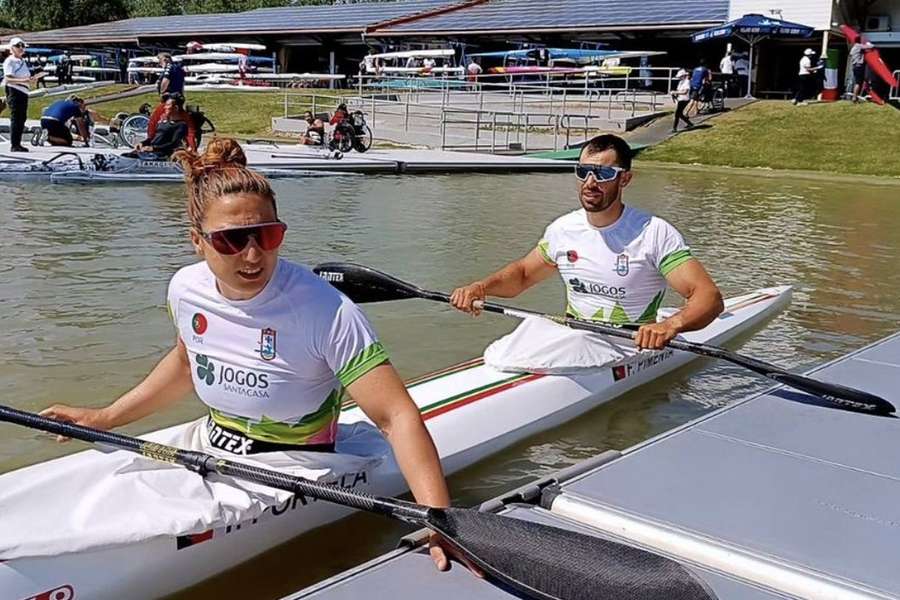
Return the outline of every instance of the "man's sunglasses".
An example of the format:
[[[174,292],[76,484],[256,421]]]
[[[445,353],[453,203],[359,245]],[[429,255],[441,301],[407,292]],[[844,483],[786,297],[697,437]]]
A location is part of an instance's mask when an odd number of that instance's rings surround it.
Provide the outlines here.
[[[24,44],[16,44],[12,46],[16,48],[24,48],[27,46]]]
[[[615,180],[622,172],[627,170],[620,167],[600,165],[591,165],[578,163],[575,167],[575,174],[577,179],[581,181],[585,181],[589,174],[593,174],[595,180],[599,183]]]
[[[209,232],[201,232],[202,237],[219,253],[225,255],[234,255],[243,251],[253,238],[260,249],[264,251],[271,251],[276,249],[282,244],[287,227],[285,223],[278,221],[273,222],[225,229]]]

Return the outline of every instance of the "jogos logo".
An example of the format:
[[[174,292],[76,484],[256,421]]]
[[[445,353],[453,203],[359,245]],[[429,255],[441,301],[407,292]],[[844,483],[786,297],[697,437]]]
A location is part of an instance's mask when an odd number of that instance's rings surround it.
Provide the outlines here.
[[[198,378],[210,386],[216,383],[225,386],[226,390],[241,393],[246,393],[235,386],[241,386],[242,388],[265,389],[269,387],[268,373],[259,373],[249,370],[237,369],[228,365],[218,366],[205,355],[197,354],[196,357]]]
[[[25,599],[23,600],[75,600],[75,593],[73,587],[69,585],[64,585],[60,587]]]

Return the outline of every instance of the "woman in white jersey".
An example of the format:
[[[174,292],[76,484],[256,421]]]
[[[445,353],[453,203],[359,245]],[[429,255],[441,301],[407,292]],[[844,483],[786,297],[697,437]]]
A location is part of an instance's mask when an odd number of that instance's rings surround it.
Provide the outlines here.
[[[448,506],[449,497],[435,447],[417,409],[360,308],[306,268],[279,258],[278,251],[287,226],[278,219],[274,192],[264,177],[246,167],[246,158],[236,140],[215,137],[201,156],[187,150],[176,155],[183,165],[188,188],[188,212],[192,244],[202,261],[178,270],[169,284],[168,307],[178,333],[175,346],[139,385],[102,410],[55,405],[41,414],[104,430],[123,426],[171,405],[193,389],[211,411],[205,431],[210,444],[222,450],[242,454],[290,450],[333,452],[342,393],[345,389],[384,434],[417,501],[432,506]],[[441,546],[432,544],[432,555],[440,570],[449,567]]]

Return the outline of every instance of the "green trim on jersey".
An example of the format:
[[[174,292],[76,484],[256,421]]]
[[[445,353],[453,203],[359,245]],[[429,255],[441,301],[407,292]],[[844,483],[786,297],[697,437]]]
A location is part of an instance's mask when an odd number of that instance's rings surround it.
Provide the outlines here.
[[[658,293],[651,301],[641,315],[637,318],[637,323],[642,324],[657,322],[657,314],[663,300],[665,294],[665,290]]]
[[[210,416],[215,423],[224,427],[238,431],[253,439],[268,442],[301,445],[309,443],[311,439],[320,434],[330,426],[339,416],[343,392],[343,388],[332,391],[319,408],[314,412],[304,416],[295,423],[289,423],[276,421],[264,416],[260,422],[224,413],[210,407]]]
[[[389,356],[383,346],[380,342],[374,342],[368,346],[344,365],[342,369],[335,374],[337,378],[345,388],[349,386],[358,379],[379,365],[389,360]]]
[[[541,239],[538,244],[537,248],[543,259],[549,264],[555,267],[556,263],[551,257],[549,253],[550,252],[549,243],[546,239]]]
[[[661,275],[666,276],[676,268],[686,262],[693,258],[690,249],[684,249],[675,251],[664,257],[659,266],[659,271]]]

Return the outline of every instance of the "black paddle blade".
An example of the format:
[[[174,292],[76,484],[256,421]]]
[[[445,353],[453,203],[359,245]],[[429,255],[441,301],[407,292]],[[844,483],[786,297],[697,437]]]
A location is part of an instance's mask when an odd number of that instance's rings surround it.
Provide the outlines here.
[[[896,409],[892,403],[878,396],[859,390],[833,383],[827,383],[791,373],[775,373],[767,376],[774,380],[818,396],[835,405],[846,410],[886,416],[895,413]]]
[[[392,276],[368,267],[352,263],[332,262],[319,264],[313,268],[313,272],[339,290],[356,303],[363,303],[387,301],[423,297],[420,289]]]
[[[667,558],[630,546],[542,524],[466,509],[430,509],[428,525],[456,545],[490,576],[533,598],[561,600],[715,600],[715,595],[680,564]]]

